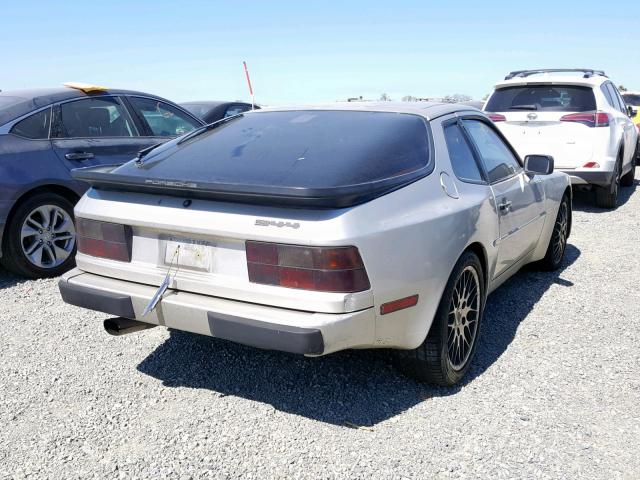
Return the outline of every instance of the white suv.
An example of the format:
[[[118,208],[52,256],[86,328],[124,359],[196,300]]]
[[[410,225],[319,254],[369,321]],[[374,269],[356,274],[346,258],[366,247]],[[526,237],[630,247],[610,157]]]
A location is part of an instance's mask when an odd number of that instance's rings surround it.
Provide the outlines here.
[[[541,69],[511,72],[502,82],[497,84],[484,109],[523,158],[530,154],[546,154],[554,157],[556,169],[566,172],[574,185],[593,186],[596,192],[596,202],[599,207],[614,208],[617,203],[619,185],[630,186],[634,183],[636,150],[638,146],[638,133],[631,118],[636,114],[635,109],[626,106],[615,86],[602,71],[587,69]]]

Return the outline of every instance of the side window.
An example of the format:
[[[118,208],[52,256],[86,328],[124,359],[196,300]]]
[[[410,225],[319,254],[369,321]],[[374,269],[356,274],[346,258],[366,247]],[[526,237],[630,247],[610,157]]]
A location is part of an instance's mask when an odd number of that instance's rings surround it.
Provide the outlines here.
[[[15,124],[10,131],[10,133],[29,139],[48,139],[49,135],[51,116],[51,108],[47,108],[28,117]]]
[[[140,116],[147,124],[153,136],[170,137],[182,135],[200,127],[200,125],[183,112],[166,103],[152,99],[136,97],[129,97],[130,101]]]
[[[627,114],[627,111],[625,102],[622,98],[619,91],[618,90],[615,86],[615,85],[611,84],[613,90],[615,94],[617,100],[619,104],[619,109],[622,113]]]
[[[52,136],[59,138],[85,138],[108,137],[130,137],[138,135],[134,126],[122,104],[115,98],[109,97],[105,98],[94,98],[68,102],[60,105],[60,126]]]
[[[457,123],[453,123],[444,127],[444,134],[450,159],[454,173],[461,180],[467,180],[475,182],[482,182],[483,179],[471,149],[462,131]]]
[[[486,170],[490,182],[493,183],[505,178],[509,177],[520,171],[521,167],[520,163],[504,142],[492,128],[484,122],[477,120],[463,120],[463,124],[477,147]]]
[[[614,102],[613,105],[616,109],[622,112],[626,111],[625,110],[622,102],[617,91],[617,88],[611,83],[607,83],[607,87]]]
[[[244,105],[233,105],[229,107],[228,107],[225,113],[224,118],[235,115],[237,115],[246,111],[250,109]]]
[[[607,85],[606,83],[601,85],[601,89],[609,105],[614,108],[617,108],[617,106],[611,95],[611,94],[608,88],[608,83]]]

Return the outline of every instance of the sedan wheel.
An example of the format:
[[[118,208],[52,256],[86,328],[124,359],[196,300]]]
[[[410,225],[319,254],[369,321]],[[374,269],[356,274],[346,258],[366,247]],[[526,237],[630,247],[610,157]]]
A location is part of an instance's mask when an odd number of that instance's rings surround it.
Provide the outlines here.
[[[41,193],[21,202],[12,215],[7,231],[3,240],[3,248],[2,263],[6,268],[20,275],[31,278],[49,277],[60,275],[73,266],[76,247],[76,233],[73,217],[73,205],[65,198],[53,193]]]
[[[39,268],[53,268],[62,265],[72,253],[75,245],[75,228],[71,216],[62,208],[55,205],[43,205],[31,211],[23,223],[21,231],[21,245],[23,253],[33,265]]]

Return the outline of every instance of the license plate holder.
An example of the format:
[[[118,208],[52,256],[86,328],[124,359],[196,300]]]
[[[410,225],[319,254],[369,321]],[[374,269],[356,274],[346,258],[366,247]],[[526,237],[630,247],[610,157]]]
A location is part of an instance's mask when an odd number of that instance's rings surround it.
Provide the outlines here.
[[[168,266],[172,264],[177,268],[183,268],[202,271],[210,271],[213,255],[213,246],[210,242],[199,240],[184,238],[168,238],[165,243],[165,247],[164,264]]]

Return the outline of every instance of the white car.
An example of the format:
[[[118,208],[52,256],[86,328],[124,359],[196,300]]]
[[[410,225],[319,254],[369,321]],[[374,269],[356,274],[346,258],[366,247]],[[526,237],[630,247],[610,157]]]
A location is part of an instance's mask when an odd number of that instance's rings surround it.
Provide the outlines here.
[[[522,157],[533,153],[551,155],[555,161],[555,168],[570,175],[573,184],[595,188],[597,206],[613,209],[617,204],[619,186],[632,186],[634,179],[638,132],[632,120],[636,110],[626,106],[617,89],[602,71],[587,69],[541,69],[511,72],[502,82],[497,84],[484,109]]]
[[[571,185],[566,174],[552,172],[554,162],[547,156],[527,156],[524,164],[483,112],[463,105],[382,102],[246,112],[210,125],[146,152],[124,166],[74,170],[74,176],[93,185],[76,206],[78,266],[59,281],[65,302],[118,316],[104,323],[109,333],[120,334],[158,325],[226,339],[253,346],[315,356],[350,348],[393,348],[405,350],[402,365],[421,379],[448,386],[460,380],[469,367],[476,347],[486,296],[527,263],[538,261],[546,270],[560,267],[571,225]]]

